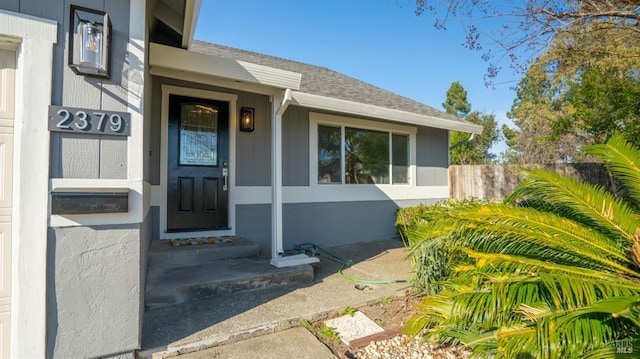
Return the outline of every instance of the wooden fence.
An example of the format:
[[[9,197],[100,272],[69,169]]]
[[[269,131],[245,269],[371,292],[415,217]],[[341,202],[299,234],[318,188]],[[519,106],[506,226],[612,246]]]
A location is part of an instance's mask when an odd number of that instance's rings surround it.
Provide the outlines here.
[[[511,194],[522,177],[519,173],[519,169],[526,168],[542,168],[583,181],[601,185],[608,189],[612,189],[615,185],[606,169],[602,164],[592,163],[581,163],[575,164],[529,165],[520,166],[510,165],[453,165],[449,167],[450,199],[476,198],[493,199],[502,199]]]

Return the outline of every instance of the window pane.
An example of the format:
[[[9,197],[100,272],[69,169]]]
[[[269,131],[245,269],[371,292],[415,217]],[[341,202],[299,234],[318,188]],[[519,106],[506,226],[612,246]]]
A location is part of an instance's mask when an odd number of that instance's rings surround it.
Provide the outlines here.
[[[208,105],[200,104],[182,104],[180,123],[180,144],[179,165],[194,165],[217,166],[217,135],[218,113],[217,109]]]
[[[393,184],[400,183],[404,184],[408,183],[409,156],[408,152],[409,138],[407,135],[400,135],[392,134],[392,166]]]
[[[389,184],[389,133],[376,131],[350,128],[345,128],[345,173],[346,183],[355,184]]]
[[[333,127],[318,125],[318,183],[341,183],[341,163],[340,159],[341,155],[340,151],[341,137],[341,131],[340,127]]]

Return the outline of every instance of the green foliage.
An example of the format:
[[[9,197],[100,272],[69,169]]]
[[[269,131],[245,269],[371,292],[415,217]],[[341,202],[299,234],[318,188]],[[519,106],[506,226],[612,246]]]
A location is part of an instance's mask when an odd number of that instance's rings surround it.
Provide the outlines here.
[[[353,307],[349,306],[345,307],[347,308],[342,309],[339,313],[339,315],[347,315],[351,317],[353,317],[354,316],[357,309]]]
[[[593,138],[595,143],[604,143],[615,133],[620,133],[628,141],[637,146],[640,145],[640,81],[638,70],[621,69],[613,67],[597,68],[590,68],[579,74],[579,80],[570,83],[563,100],[571,106],[573,111],[562,120],[569,125],[561,128],[566,131],[583,131]]]
[[[446,94],[446,101],[442,105],[447,113],[451,114],[457,117],[465,117],[471,110],[471,105],[468,101],[467,96],[467,92],[460,83],[456,81],[452,83]]]
[[[409,249],[407,256],[413,263],[414,270],[411,277],[411,283],[419,291],[424,294],[434,294],[442,288],[442,281],[454,273],[454,266],[459,264],[465,257],[463,253],[452,247],[447,245],[446,238],[448,228],[432,232],[428,242],[423,239],[421,233],[423,227],[430,226],[442,216],[457,210],[461,206],[475,206],[485,202],[470,200],[471,201],[457,202],[449,201],[430,206],[421,205],[416,207],[403,208],[398,211],[396,219],[396,226],[401,237]]]
[[[475,356],[503,358],[618,358],[640,349],[640,213],[637,206],[640,195],[640,150],[626,143],[620,135],[614,135],[607,144],[591,146],[585,149],[589,154],[602,159],[611,171],[629,190],[630,201],[616,197],[597,186],[578,182],[541,170],[525,171],[526,178],[512,195],[502,203],[461,202],[399,212],[398,221],[411,255],[420,257],[422,251],[430,251],[436,242],[441,253],[459,255],[446,262],[447,273],[438,273],[417,261],[416,271],[425,271],[423,281],[440,284],[438,288],[425,298],[419,309],[420,313],[407,323],[404,331],[416,335],[424,333],[427,338],[465,344],[473,348]],[[627,349],[618,349],[621,344]]]
[[[640,36],[626,24],[604,19],[597,19],[585,24],[572,24],[549,46],[545,52],[534,60],[516,89],[516,97],[509,115],[516,127],[505,133],[510,151],[504,155],[512,162],[525,163],[546,163],[590,160],[578,149],[593,144],[606,142],[614,133],[618,133],[634,145],[640,146],[640,54]],[[577,49],[588,51],[590,56],[584,57]]]
[[[309,320],[305,319],[303,321],[302,319],[302,324],[305,328],[309,329],[313,328],[314,325]]]
[[[338,332],[333,327],[327,326],[323,324],[321,329],[318,332],[318,334],[331,340],[340,341],[341,338]]]
[[[459,82],[453,82],[446,94],[446,101],[442,104],[447,113],[451,114],[457,117],[465,118],[466,121],[483,126],[482,133],[469,140],[470,134],[464,132],[452,131],[450,135],[450,141],[452,148],[450,152],[450,163],[455,164],[483,164],[490,163],[495,159],[495,155],[489,152],[491,146],[497,142],[500,137],[500,129],[494,115],[475,111],[470,113],[471,109],[471,105],[467,99],[467,92]]]
[[[500,136],[500,129],[494,115],[481,113],[474,111],[464,118],[466,121],[483,126],[483,130],[481,134],[475,135],[473,139],[468,141],[470,134],[456,131],[452,131],[450,141],[453,146],[459,145],[451,149],[450,160],[451,164],[486,164],[494,162],[496,156],[489,151],[494,143],[496,143]]]

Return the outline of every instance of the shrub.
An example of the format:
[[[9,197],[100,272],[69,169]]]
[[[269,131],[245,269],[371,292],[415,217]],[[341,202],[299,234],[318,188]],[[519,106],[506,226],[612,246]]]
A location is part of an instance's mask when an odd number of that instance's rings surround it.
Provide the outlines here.
[[[412,318],[404,329],[410,334],[424,334],[427,338],[465,344],[473,347],[475,355],[502,358],[590,358],[622,357],[640,349],[640,215],[636,205],[640,199],[640,152],[615,135],[607,144],[591,146],[584,151],[602,159],[609,169],[627,188],[629,196],[622,200],[598,186],[582,183],[542,170],[525,170],[526,178],[504,203],[482,203],[474,202],[452,203],[402,213],[418,213],[422,218],[403,218],[398,220],[407,225],[401,231],[416,265],[415,278],[419,286],[431,287],[420,308],[420,314]],[[451,256],[446,259],[437,257],[443,255]]]

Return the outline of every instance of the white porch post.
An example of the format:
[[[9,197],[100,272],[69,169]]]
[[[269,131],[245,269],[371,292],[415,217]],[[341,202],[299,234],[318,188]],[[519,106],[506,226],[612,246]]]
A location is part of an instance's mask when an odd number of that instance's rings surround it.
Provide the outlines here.
[[[282,113],[285,111],[279,111],[282,108],[284,96],[280,97],[274,97],[272,104],[272,264],[274,259],[280,257],[284,251],[283,244],[282,215]]]
[[[304,254],[288,256],[283,256],[283,220],[282,181],[282,118],[292,99],[292,92],[288,88],[281,96],[275,97],[272,102],[272,204],[272,255],[271,264],[279,268],[312,263],[320,261],[315,257],[310,257]]]

